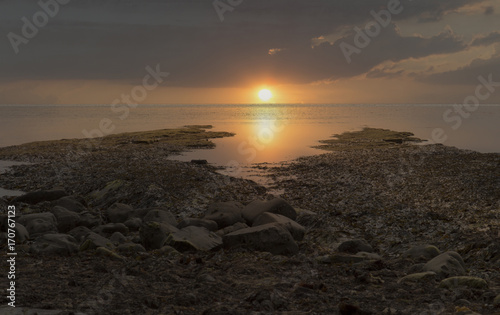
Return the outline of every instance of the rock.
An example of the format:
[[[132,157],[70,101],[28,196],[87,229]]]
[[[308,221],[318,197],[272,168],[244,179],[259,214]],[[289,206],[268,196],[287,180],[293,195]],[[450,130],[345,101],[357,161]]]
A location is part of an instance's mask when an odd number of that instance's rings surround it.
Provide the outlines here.
[[[427,245],[421,245],[413,247],[407,250],[403,255],[404,258],[409,258],[416,261],[424,261],[426,262],[441,254],[440,250],[436,247],[435,246],[426,244]]]
[[[427,271],[427,272],[416,273],[408,275],[398,280],[398,283],[409,282],[416,282],[434,280],[437,278],[437,274],[435,272],[431,271]]]
[[[157,250],[157,252],[158,254],[167,256],[174,255],[176,256],[181,255],[176,249],[170,246],[166,245]]]
[[[79,244],[83,242],[86,238],[88,234],[90,234],[92,231],[88,228],[84,226],[79,226],[69,231],[68,234],[72,236],[76,239]]]
[[[243,205],[238,202],[217,202],[209,206],[207,211],[203,219],[215,221],[220,229],[233,225],[239,222],[245,223],[245,221],[242,216]]]
[[[132,218],[123,223],[125,224],[124,225],[128,227],[130,231],[135,231],[139,230],[143,222],[141,218]]]
[[[273,198],[275,199],[265,201],[261,200],[255,200],[246,206],[242,211],[243,217],[249,225],[253,224],[254,220],[260,215],[265,212],[268,212],[282,215],[291,219],[295,221],[297,217],[297,214],[294,208],[290,205],[282,198]]]
[[[146,252],[146,250],[142,245],[133,243],[123,243],[125,244],[121,244],[117,247],[117,251],[122,254],[131,255],[143,252]]]
[[[475,289],[484,289],[488,288],[488,286],[487,282],[483,279],[477,277],[463,276],[455,276],[457,277],[452,277],[442,280],[439,286],[438,287],[451,289],[456,288],[460,286],[464,286]]]
[[[108,204],[110,201],[115,200],[115,196],[119,195],[119,192],[130,186],[129,182],[122,180],[114,180],[116,181],[108,182],[103,189],[92,192],[89,197],[93,199],[93,203],[97,205]]]
[[[15,241],[18,243],[23,243],[27,241],[30,237],[28,230],[22,224],[18,223],[17,222],[14,229],[15,231]]]
[[[58,255],[70,255],[74,253],[78,252],[77,242],[71,235],[63,234],[45,234],[34,241],[30,248],[30,252],[35,254]]]
[[[103,236],[107,237],[112,234],[116,232],[119,232],[123,234],[128,234],[129,230],[127,226],[122,223],[107,223],[109,224],[101,225],[99,226],[94,228],[93,231],[94,232]]]
[[[225,229],[218,230],[216,233],[221,236],[234,232],[241,229],[248,228],[250,227],[246,224],[241,222],[239,222],[235,224],[224,228]]]
[[[99,215],[89,212],[86,211],[79,214],[80,218],[80,225],[83,226],[90,228],[100,225],[103,223],[101,218]]]
[[[153,222],[166,223],[172,226],[177,226],[177,222],[175,218],[170,212],[163,210],[158,209],[154,209],[149,211],[148,212],[143,218],[143,223],[149,222]]]
[[[96,255],[104,257],[112,258],[110,259],[121,261],[125,260],[126,259],[122,256],[105,247],[98,247],[96,250]]]
[[[500,307],[500,294],[496,296],[493,301],[493,305],[496,307]]]
[[[52,213],[48,212],[41,212],[43,213],[38,213],[28,214],[20,216],[17,220],[17,223],[19,223],[25,226],[29,225],[27,224],[32,220],[39,219],[55,224],[53,225],[57,225],[57,221],[55,216]]]
[[[59,206],[55,206],[51,211],[52,214],[56,217],[57,223],[57,229],[61,232],[67,232],[72,229],[78,226],[79,226],[80,221],[80,217],[78,214],[67,209]]]
[[[166,244],[171,246],[179,251],[195,250],[208,251],[221,247],[223,243],[222,238],[218,235],[214,233],[203,227],[192,226],[188,226],[180,230],[172,232],[168,237],[166,241]]]
[[[109,239],[115,244],[122,244],[127,242],[127,239],[122,233],[118,232],[114,232]]]
[[[173,232],[178,231],[179,230],[175,227],[165,223],[151,222],[147,222],[142,225],[140,231],[140,236],[142,243],[145,248],[149,250],[154,249],[158,249],[164,246],[167,239],[168,235]]]
[[[120,203],[114,203],[111,207],[107,209],[106,213],[110,223],[122,223],[127,221],[133,213],[133,211],[134,211],[132,207],[128,205]]]
[[[277,224],[272,223],[243,229],[224,235],[223,240],[224,246],[229,248],[239,246],[243,246],[247,248],[260,251],[264,251],[279,255],[284,254],[294,254],[298,253],[299,249],[290,233],[284,228]]]
[[[200,165],[204,165],[208,164],[207,160],[191,160],[191,163]]]
[[[57,227],[55,223],[41,218],[36,218],[38,219],[33,219],[29,221],[29,222],[26,226],[26,228],[30,236],[30,237],[34,238],[38,236],[40,236],[44,234],[57,234],[58,232]]]
[[[350,264],[359,263],[364,261],[375,260],[379,260],[383,259],[377,254],[364,252],[359,252],[355,255],[349,254],[337,254],[322,256],[318,257],[316,260],[321,263],[333,264],[340,263],[345,263]]]
[[[349,240],[344,242],[339,245],[338,250],[339,252],[350,253],[355,254],[359,252],[369,252],[369,253],[373,252],[373,247],[364,240],[360,239],[355,239],[357,240]]]
[[[64,190],[39,190],[41,191],[30,192],[21,196],[14,198],[13,203],[19,203],[21,202],[29,204],[36,204],[45,201],[51,201],[56,200],[65,196],[68,196]]]
[[[443,278],[453,276],[460,276],[465,275],[465,265],[462,258],[458,253],[451,251],[439,255],[434,258],[425,264],[423,268],[424,271],[434,271],[439,276]]]
[[[54,206],[59,206],[65,208],[70,211],[77,213],[80,213],[88,210],[87,209],[82,203],[81,204],[78,200],[71,196],[67,196],[61,198],[54,202]]]
[[[192,226],[203,227],[210,231],[217,231],[218,229],[218,225],[215,221],[211,220],[202,219],[194,218],[185,218],[178,224],[178,228],[182,229],[183,228],[188,226]]]
[[[252,226],[257,226],[266,224],[271,223],[276,223],[281,226],[288,230],[292,236],[296,241],[301,241],[304,237],[305,232],[305,228],[296,222],[282,215],[272,213],[268,212],[264,212],[259,216],[255,220]]]
[[[92,232],[90,232],[86,237],[84,242],[83,243],[80,247],[81,252],[82,251],[95,249],[99,247],[106,247],[110,249],[114,249],[115,246],[112,243],[112,241],[96,233]]]

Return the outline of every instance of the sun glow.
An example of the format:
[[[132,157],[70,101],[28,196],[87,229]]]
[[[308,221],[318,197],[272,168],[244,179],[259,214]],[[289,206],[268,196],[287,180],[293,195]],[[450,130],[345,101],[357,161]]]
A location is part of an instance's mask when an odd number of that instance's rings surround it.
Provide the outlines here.
[[[273,96],[271,91],[267,89],[261,89],[258,94],[260,99],[265,102],[269,101],[272,97]]]

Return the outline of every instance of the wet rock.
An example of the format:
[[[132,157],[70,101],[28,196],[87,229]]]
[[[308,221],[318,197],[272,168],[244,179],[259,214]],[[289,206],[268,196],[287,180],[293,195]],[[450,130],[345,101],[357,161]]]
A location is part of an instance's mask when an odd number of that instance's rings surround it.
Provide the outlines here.
[[[203,219],[215,221],[220,229],[233,225],[239,222],[244,223],[245,221],[242,216],[243,205],[238,202],[219,202],[209,205],[208,209]]]
[[[45,201],[53,201],[68,195],[64,190],[39,190],[41,191],[30,192],[21,196],[14,198],[13,203],[19,203],[21,202],[29,204],[36,204]]]
[[[434,280],[437,278],[437,274],[435,272],[431,271],[427,271],[427,272],[416,273],[408,275],[398,280],[398,283],[411,282],[416,282]]]
[[[464,286],[475,289],[484,289],[488,288],[488,286],[487,282],[483,279],[477,277],[463,276],[458,276],[456,277],[452,277],[442,280],[439,286],[439,287],[451,289],[456,288],[460,286]]]
[[[90,234],[92,231],[88,228],[84,226],[79,226],[69,231],[68,234],[72,236],[76,239],[79,244],[83,242],[86,238],[88,234]]]
[[[158,249],[164,246],[167,239],[168,235],[173,232],[178,231],[179,230],[175,227],[165,223],[151,222],[147,222],[142,225],[140,231],[140,236],[142,243],[145,248],[149,250],[154,249]]]
[[[99,247],[106,247],[112,249],[115,247],[112,242],[112,241],[96,233],[92,232],[90,232],[86,237],[84,242],[83,243],[80,247],[81,252],[82,251],[95,249]]]
[[[268,212],[282,215],[291,219],[295,221],[297,217],[297,214],[294,208],[290,205],[282,198],[275,198],[271,200],[254,200],[243,209],[242,212],[243,217],[249,225],[253,224],[253,223],[258,216],[265,212]]]
[[[127,239],[122,233],[118,232],[114,232],[110,237],[109,239],[115,244],[122,244],[127,242]]]
[[[125,224],[124,225],[128,227],[130,231],[135,231],[139,230],[143,222],[142,219],[138,218],[132,218],[123,223]]]
[[[79,214],[80,218],[80,225],[83,226],[90,228],[100,225],[103,223],[101,218],[99,215],[89,212],[86,211]]]
[[[154,209],[149,211],[148,212],[145,216],[144,215],[143,222],[153,222],[166,223],[172,226],[177,226],[177,222],[174,216],[169,212],[164,210],[158,209]]]
[[[106,212],[109,222],[114,223],[123,223],[127,221],[133,213],[133,211],[134,211],[132,207],[128,205],[120,203],[115,203],[109,208],[108,208]]]
[[[80,216],[76,213],[65,208],[59,206],[55,206],[50,212],[56,217],[57,223],[57,229],[61,232],[67,232],[75,227],[79,226],[80,220]]]
[[[201,219],[195,218],[185,218],[178,224],[178,228],[182,229],[183,228],[188,226],[192,226],[203,227],[210,231],[216,231],[218,230],[218,226],[216,222],[212,220]]]
[[[53,255],[69,255],[78,252],[77,242],[71,235],[65,234],[45,234],[34,241],[30,248],[30,252],[34,254]]]
[[[105,247],[98,247],[96,250],[96,255],[113,259],[114,260],[122,261],[126,259],[124,257]]]
[[[166,243],[174,248],[179,251],[195,250],[208,251],[221,247],[223,243],[222,238],[218,235],[214,233],[203,227],[192,226],[188,226],[180,230],[172,232],[167,238]]]
[[[129,233],[129,230],[127,226],[122,223],[107,223],[109,224],[101,225],[99,226],[94,228],[93,231],[94,232],[103,236],[107,237],[116,232],[119,232],[125,235]]]
[[[255,220],[252,226],[257,226],[272,223],[276,223],[281,226],[288,230],[292,236],[296,241],[301,241],[304,237],[305,232],[305,228],[296,222],[292,220],[287,217],[281,215],[268,212],[265,212],[258,216]]]
[[[240,222],[237,223],[231,226],[226,227],[223,229],[218,230],[216,233],[221,236],[234,232],[241,229],[248,228],[250,227],[247,224]]]
[[[433,271],[437,273],[441,277],[460,276],[465,275],[465,265],[462,258],[458,253],[451,251],[439,255],[434,258],[424,265],[423,270],[426,271]]]
[[[404,258],[409,258],[416,261],[424,261],[426,262],[441,254],[440,250],[436,247],[435,246],[426,244],[427,245],[421,245],[413,247],[406,251],[403,255]]]
[[[299,251],[298,247],[290,233],[284,228],[277,224],[272,223],[239,230],[228,234],[223,237],[224,246],[229,248],[238,246],[242,246],[253,250],[264,251],[279,255],[284,254],[295,254]]]
[[[369,252],[369,253],[373,252],[373,247],[364,240],[360,239],[355,239],[357,240],[349,240],[344,242],[339,245],[338,250],[339,252],[350,253],[355,254],[359,252]]]
[[[87,211],[87,208],[79,201],[74,197],[70,196],[66,196],[61,198],[54,202],[54,206],[59,206],[65,208],[70,211],[77,213],[81,213],[82,212]]]

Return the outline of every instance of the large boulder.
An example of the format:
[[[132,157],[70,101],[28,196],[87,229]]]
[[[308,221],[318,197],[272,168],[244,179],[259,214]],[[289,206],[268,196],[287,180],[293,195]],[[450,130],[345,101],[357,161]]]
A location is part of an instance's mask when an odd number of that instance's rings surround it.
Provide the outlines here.
[[[108,208],[106,212],[109,222],[114,223],[123,223],[127,221],[132,215],[134,211],[132,207],[128,205],[120,203],[115,203],[110,207]]]
[[[30,248],[30,252],[35,254],[58,255],[69,255],[78,252],[77,242],[72,236],[65,234],[45,234],[34,241]]]
[[[80,220],[80,225],[83,226],[90,228],[100,225],[104,222],[103,221],[99,215],[91,212],[85,211],[79,214]]]
[[[281,226],[288,230],[292,236],[296,241],[301,241],[304,237],[305,232],[305,228],[296,222],[285,216],[268,212],[264,212],[258,217],[254,221],[252,226],[256,226],[263,225],[271,223],[276,223]]]
[[[80,213],[86,211],[87,209],[84,204],[83,204],[78,200],[74,197],[70,196],[66,196],[59,199],[54,202],[54,206],[59,206],[76,213]]]
[[[233,247],[242,246],[250,249],[269,252],[273,254],[296,254],[299,249],[290,233],[284,228],[278,224],[272,223],[243,229],[224,235],[223,240],[224,246],[229,248]]]
[[[56,217],[52,213],[48,212],[39,213],[24,215],[18,218],[18,222],[26,227],[29,234],[32,238],[46,234],[58,234],[57,226],[57,222]]]
[[[143,245],[146,249],[150,250],[154,249],[158,249],[164,246],[167,239],[170,233],[180,230],[175,227],[166,223],[151,222],[147,222],[142,225],[140,229],[140,237]]]
[[[52,223],[57,226],[57,221],[55,216],[52,213],[48,212],[41,212],[43,213],[38,213],[26,214],[21,216],[17,219],[17,223],[19,223],[25,226],[32,220],[39,219]]]
[[[185,218],[178,224],[178,228],[182,229],[188,226],[192,226],[203,227],[210,231],[217,231],[218,229],[218,225],[215,221],[211,220],[202,219],[196,218]]]
[[[168,237],[165,243],[179,251],[196,250],[205,251],[209,251],[221,247],[223,243],[222,238],[218,235],[214,233],[203,227],[192,226],[188,226],[180,230],[172,232]]]
[[[78,226],[80,221],[80,216],[76,213],[65,208],[59,206],[55,206],[51,211],[52,214],[56,217],[57,223],[57,229],[61,232],[66,232]]]
[[[359,239],[354,239],[356,240],[351,240],[345,241],[340,244],[337,251],[341,252],[355,254],[359,252],[366,252],[371,253],[374,251],[371,245],[366,242],[365,240]]]
[[[105,247],[110,249],[114,249],[115,246],[114,246],[112,241],[96,233],[92,232],[90,232],[86,237],[84,243],[80,246],[80,250],[84,251],[85,250],[90,250],[95,249],[99,247]]]
[[[221,236],[234,232],[238,230],[244,229],[250,227],[245,223],[239,222],[235,224],[224,228],[217,231],[216,233]]]
[[[416,261],[424,261],[426,262],[441,254],[440,250],[436,247],[432,245],[424,244],[426,245],[420,245],[412,247],[406,251],[403,255],[404,258],[409,258]]]
[[[165,210],[159,209],[152,209],[147,212],[147,214],[142,218],[143,222],[153,222],[166,223],[173,226],[177,226],[177,222],[173,214]]]
[[[68,234],[74,237],[79,244],[83,242],[86,238],[92,231],[88,228],[84,226],[79,226],[69,231]]]
[[[219,202],[209,205],[206,213],[203,219],[215,221],[220,229],[233,225],[239,222],[245,223],[245,221],[242,216],[243,205],[238,202]]]
[[[271,200],[255,200],[246,206],[242,211],[243,217],[249,225],[253,224],[256,218],[265,212],[268,212],[282,215],[291,219],[295,221],[297,217],[297,214],[294,208],[290,205],[282,198],[275,198]]]
[[[466,273],[465,269],[465,265],[462,258],[458,253],[451,251],[439,255],[434,258],[425,264],[422,271],[432,271],[439,275],[439,276],[443,278],[457,276],[462,276]]]
[[[56,200],[68,195],[64,190],[39,190],[41,191],[30,192],[18,197],[14,198],[13,203],[17,203],[21,202],[31,204],[36,204],[45,201],[51,201]]]

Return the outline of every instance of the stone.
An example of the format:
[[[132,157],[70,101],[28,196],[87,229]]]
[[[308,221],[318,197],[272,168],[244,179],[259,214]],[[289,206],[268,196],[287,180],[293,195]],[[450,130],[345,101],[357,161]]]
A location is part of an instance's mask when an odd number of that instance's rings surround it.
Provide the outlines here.
[[[290,205],[282,198],[275,198],[271,200],[255,200],[248,204],[242,211],[243,218],[246,220],[247,224],[252,225],[255,219],[264,212],[268,212],[282,215],[291,219],[295,221],[297,217],[297,214],[294,208]]]
[[[93,199],[93,203],[96,205],[109,204],[109,201],[114,199],[118,194],[130,185],[130,183],[126,181],[122,180],[117,180],[108,182],[104,188],[90,193],[89,197]]]
[[[500,294],[496,296],[493,301],[493,305],[496,307],[500,307]]]
[[[43,213],[38,213],[28,214],[20,216],[17,220],[17,223],[19,223],[25,226],[27,226],[30,221],[35,219],[39,219],[55,224],[53,225],[57,225],[57,221],[55,216],[52,213],[48,212],[41,212]]]
[[[339,245],[338,250],[339,252],[350,253],[355,254],[359,252],[373,252],[373,247],[364,240],[360,239],[354,239],[356,240],[351,240],[345,241]]]
[[[264,212],[258,217],[254,221],[252,226],[257,226],[272,223],[276,223],[281,226],[288,230],[292,236],[296,241],[300,241],[304,238],[305,232],[305,228],[296,222],[285,216],[268,212]]]
[[[411,282],[418,282],[425,281],[434,280],[437,278],[437,274],[435,272],[431,271],[426,271],[428,272],[422,272],[418,273],[410,274],[398,280],[398,283]]]
[[[56,224],[50,221],[48,221],[40,218],[38,219],[34,219],[29,221],[29,222],[26,226],[26,228],[30,236],[30,237],[34,238],[38,236],[40,236],[44,234],[57,234],[58,232]]]
[[[70,196],[66,196],[59,199],[54,202],[54,206],[59,206],[65,208],[70,211],[77,213],[81,213],[82,212],[87,211],[87,208],[79,201],[74,197]]]
[[[118,232],[114,232],[110,237],[109,239],[115,244],[122,244],[127,242],[127,239],[122,233]]]
[[[170,246],[181,252],[191,250],[209,251],[211,250],[220,248],[223,244],[222,239],[220,236],[214,233],[203,227],[189,226],[184,228],[177,231],[172,232],[168,237],[165,243]]]
[[[110,259],[121,261],[125,260],[125,258],[124,257],[105,247],[98,247],[96,250],[96,255],[104,257],[112,258]]]
[[[158,209],[154,209],[149,211],[148,212],[143,218],[143,222],[153,222],[166,223],[172,226],[177,226],[177,222],[174,216],[174,215],[167,211]]]
[[[426,245],[423,245],[415,246],[407,250],[403,255],[404,258],[409,258],[416,261],[424,261],[426,262],[441,254],[440,250],[436,247],[432,245],[424,244]]]
[[[240,246],[254,250],[269,252],[276,255],[280,255],[284,254],[286,255],[298,253],[299,249],[288,230],[277,224],[273,223],[243,229],[224,235],[223,240],[224,246],[230,248]]]
[[[466,273],[465,269],[465,265],[462,258],[458,253],[451,251],[439,255],[434,258],[425,264],[423,268],[424,271],[434,271],[439,277],[444,278],[454,276],[462,276]]]
[[[201,159],[203,160],[193,160],[195,159],[191,160],[191,163],[200,165],[204,165],[208,164],[207,160]]]
[[[337,254],[322,256],[318,257],[316,260],[321,263],[332,264],[342,263],[353,264],[373,260],[379,260],[383,259],[377,254],[364,252],[359,252],[356,254]]]
[[[136,218],[131,218],[124,222],[124,225],[128,227],[130,231],[138,231],[140,228],[143,222],[141,218],[134,217]]]
[[[134,211],[132,207],[128,205],[120,203],[115,203],[110,207],[108,208],[106,212],[109,222],[114,223],[124,223],[130,218]]]
[[[56,217],[57,223],[57,229],[61,232],[67,232],[72,229],[78,226],[79,226],[80,221],[80,217],[78,214],[67,209],[59,206],[55,206],[51,211],[52,214]]]
[[[188,226],[192,226],[203,227],[210,231],[217,231],[218,229],[218,225],[215,221],[211,220],[194,218],[185,218],[178,224],[178,228],[182,229],[183,228]]]
[[[223,229],[218,230],[216,233],[221,236],[234,232],[241,229],[248,228],[250,227],[245,223],[239,222],[238,222],[233,225],[226,227]]]
[[[488,286],[487,282],[483,279],[477,277],[463,276],[455,276],[457,277],[452,277],[445,279],[441,281],[439,287],[442,288],[446,288],[451,289],[456,288],[460,286],[465,286],[474,289],[484,289],[488,288]]]
[[[86,237],[84,242],[83,243],[80,247],[81,252],[82,251],[95,249],[99,247],[106,247],[110,249],[114,249],[115,246],[113,245],[112,241],[96,233],[92,232],[90,232]]]
[[[17,243],[23,243],[29,240],[30,236],[28,230],[22,224],[18,223],[17,222],[14,229],[15,231],[15,239]]]
[[[93,231],[94,232],[103,236],[107,237],[116,232],[119,232],[125,235],[129,233],[129,230],[127,226],[122,223],[107,223],[109,224],[101,225],[99,226],[94,228]]]
[[[45,201],[53,201],[61,198],[68,195],[64,190],[39,190],[41,191],[30,192],[18,197],[14,198],[13,203],[19,203],[36,204]]]
[[[177,228],[166,223],[151,222],[147,222],[142,225],[140,231],[140,237],[143,245],[147,250],[158,249],[164,246],[169,234],[178,230]]]
[[[76,239],[79,244],[83,242],[86,238],[88,234],[90,234],[92,231],[88,228],[84,226],[79,226],[69,231],[68,234],[72,236]]]
[[[100,216],[96,214],[86,211],[79,214],[80,218],[80,225],[85,227],[92,228],[96,226],[101,225],[103,222]]]
[[[133,243],[123,243],[125,244],[121,244],[117,247],[117,251],[122,254],[131,255],[143,252],[146,252],[146,250],[142,245]]]
[[[238,202],[219,202],[209,205],[206,213],[203,219],[215,221],[220,229],[233,225],[239,222],[246,223],[242,216],[243,205]]]
[[[34,254],[43,255],[70,255],[74,253],[78,252],[77,242],[71,235],[63,234],[46,234],[34,240],[30,248],[30,252]]]

